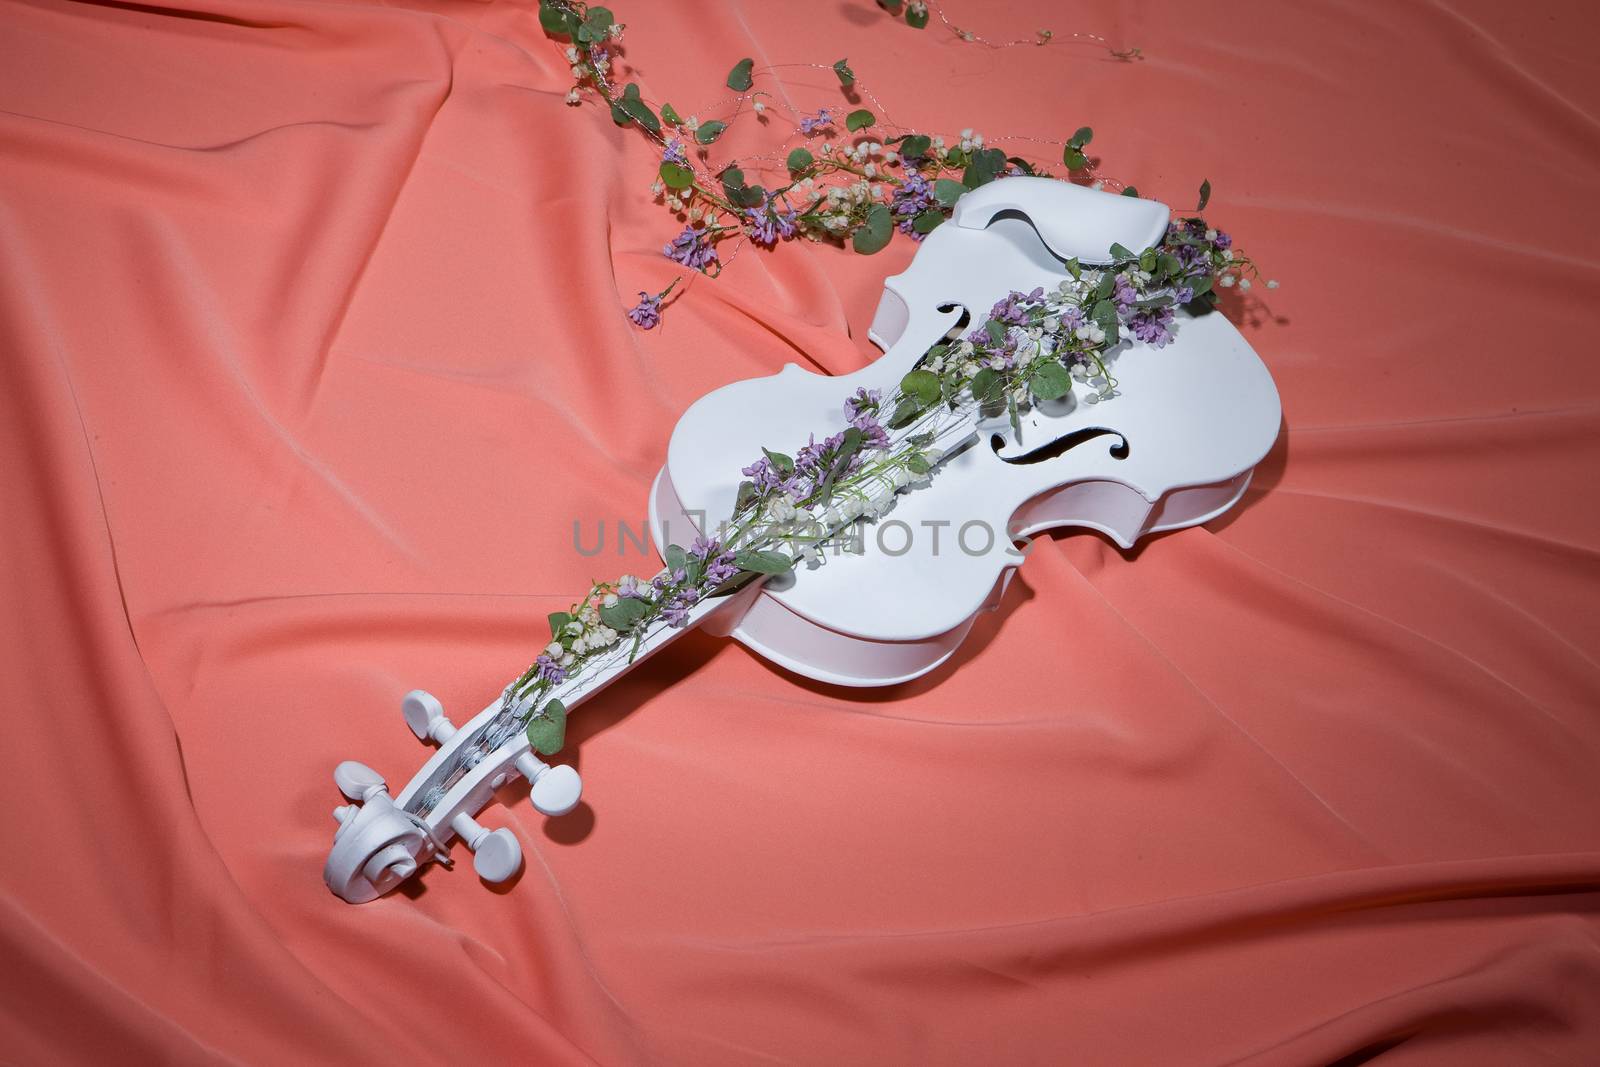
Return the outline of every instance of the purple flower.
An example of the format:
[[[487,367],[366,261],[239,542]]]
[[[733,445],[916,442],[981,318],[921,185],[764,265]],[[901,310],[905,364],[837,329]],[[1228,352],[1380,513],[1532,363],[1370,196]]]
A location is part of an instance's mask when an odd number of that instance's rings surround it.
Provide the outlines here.
[[[663,254],[668,258],[684,266],[703,272],[711,265],[718,263],[718,253],[705,232],[691,227],[686,227],[674,240],[663,248]]]
[[[620,580],[617,587],[617,594],[620,598],[645,599],[646,595],[645,589],[634,575],[627,575]]]
[[[896,218],[898,229],[919,241],[927,235],[915,232],[913,225],[916,217],[936,204],[931,183],[919,173],[913,170],[899,187],[895,189],[891,202],[891,211]]]
[[[1157,348],[1162,348],[1174,338],[1170,328],[1174,318],[1174,311],[1169,307],[1146,310],[1136,315],[1130,320],[1129,325],[1136,339]]]
[[[772,247],[777,239],[776,221],[764,205],[762,207],[746,209],[744,213],[744,232],[756,243],[766,247]]]
[[[1216,248],[1220,250],[1226,250],[1231,248],[1233,244],[1233,240],[1230,235],[1222,231],[1218,231],[1214,243]]]
[[[1117,306],[1119,311],[1125,311],[1138,300],[1138,293],[1132,282],[1124,274],[1117,274],[1115,281],[1113,299]]]
[[[752,464],[742,469],[741,473],[752,480],[757,490],[761,492],[765,492],[780,486],[782,479],[779,473],[770,460],[764,456]]]
[[[690,555],[703,560],[720,552],[722,547],[716,539],[706,539],[703,535],[697,535],[689,551]]]
[[[851,425],[862,433],[863,437],[862,448],[878,449],[887,448],[889,444],[889,437],[887,431],[879,422],[873,414],[867,412],[863,412],[851,420]]]
[[[661,296],[639,291],[640,301],[627,312],[629,319],[640,328],[647,330],[652,329],[660,323],[661,319],[660,310]]]
[[[566,678],[566,670],[547,654],[542,654],[537,657],[535,664],[538,677],[553,684],[558,684]]]
[[[863,413],[869,413],[877,411],[881,401],[881,390],[875,389],[869,390],[862,386],[851,396],[844,401],[844,412],[846,419],[852,422]]]
[[[666,142],[663,157],[663,162],[673,163],[682,166],[688,166],[688,161],[684,146],[679,139],[671,139]]]
[[[1084,324],[1086,319],[1081,307],[1074,305],[1069,305],[1062,308],[1059,314],[1059,318],[1064,330],[1069,331],[1075,330]]]
[[[706,585],[710,588],[715,588],[730,580],[739,573],[739,569],[734,562],[735,554],[731,552],[722,552],[709,561],[705,574]]]
[[[1024,325],[1027,320],[1027,311],[1031,305],[1041,302],[1044,297],[1043,288],[1038,288],[1027,294],[1016,291],[1011,292],[1008,296],[995,304],[991,311],[989,318],[1010,325]]]
[[[1173,287],[1172,292],[1174,300],[1180,305],[1189,303],[1194,297],[1194,290],[1188,285],[1180,284]]]
[[[682,627],[687,623],[689,610],[700,598],[699,592],[694,589],[683,589],[676,593],[663,607],[661,618],[670,625],[676,627]]]
[[[798,212],[793,210],[775,212],[774,219],[778,236],[784,239],[792,238],[798,230]]]
[[[820,129],[831,126],[834,120],[829,108],[823,106],[815,116],[803,116],[799,121],[799,126],[801,133],[808,136]]]

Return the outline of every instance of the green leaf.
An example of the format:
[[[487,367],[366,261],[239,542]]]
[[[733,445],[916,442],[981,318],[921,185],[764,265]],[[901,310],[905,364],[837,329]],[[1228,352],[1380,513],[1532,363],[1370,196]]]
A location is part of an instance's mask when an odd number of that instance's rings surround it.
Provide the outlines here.
[[[917,475],[925,474],[932,469],[932,465],[925,454],[919,453],[913,453],[906,461],[908,470]]]
[[[888,206],[882,203],[874,203],[868,210],[865,223],[852,234],[852,245],[857,254],[870,255],[882,250],[889,242],[893,233],[893,223],[891,211]]]
[[[1119,243],[1113,242],[1110,247],[1110,252],[1114,260],[1118,262],[1129,260],[1134,258],[1134,254],[1124,246]]]
[[[739,92],[749,91],[752,85],[752,76],[753,58],[744,58],[733,67],[728,76],[726,83],[729,88]]]
[[[645,601],[635,598],[619,598],[615,604],[600,607],[599,614],[601,621],[607,626],[619,631],[628,630],[649,612],[649,606]]]
[[[848,131],[853,132],[873,126],[876,120],[872,112],[866,109],[857,109],[849,114],[846,119],[846,126]]]
[[[1122,190],[1121,195],[1126,197],[1137,198],[1139,194],[1136,186],[1127,186]]]
[[[847,59],[840,59],[832,65],[841,85],[847,88],[853,85],[855,81],[855,75],[847,63]]]
[[[876,0],[878,6],[893,15],[899,15],[904,5],[904,0]]]
[[[963,174],[962,183],[971,188],[977,188],[995,179],[1005,170],[1006,160],[1004,152],[998,149],[982,149],[973,155],[972,161]]]
[[[903,377],[900,383],[900,388],[925,406],[934,403],[940,398],[941,390],[938,376],[929,371],[918,369],[910,372]]]
[[[1034,396],[1042,400],[1055,400],[1067,394],[1072,389],[1072,380],[1067,370],[1058,362],[1052,359],[1044,363],[1034,372],[1029,381],[1029,387]]]
[[[901,154],[908,159],[920,157],[926,154],[931,146],[931,138],[924,135],[912,135],[904,138],[901,144]]]
[[[611,108],[611,116],[615,124],[619,126],[625,126],[634,120],[621,106],[621,101],[612,103]]]
[[[637,85],[631,84],[626,87],[623,97],[617,102],[617,107],[641,126],[653,133],[660,134],[660,121],[651,109],[640,99]]]
[[[1080,280],[1082,275],[1081,265],[1078,258],[1074,257],[1066,261],[1066,268],[1074,280]]]
[[[914,217],[912,224],[913,231],[920,234],[926,234],[931,232],[945,221],[945,215],[935,207],[924,210]]]
[[[1118,313],[1115,303],[1108,299],[1102,299],[1093,305],[1089,317],[1109,335],[1118,323]]]
[[[798,174],[814,164],[814,156],[806,148],[796,148],[789,153],[786,163],[788,171],[792,174]]]
[[[935,198],[942,206],[951,207],[962,195],[971,190],[961,182],[946,178],[938,178],[934,184],[934,192]]]
[[[674,572],[684,567],[687,557],[683,547],[673,544],[667,546],[664,556],[666,564],[669,570]]]
[[[984,323],[984,327],[992,343],[998,346],[1004,344],[1007,333],[1007,325],[991,318]]]
[[[539,14],[540,25],[547,33],[574,36],[581,25],[580,21],[572,11],[546,3],[541,3]]]
[[[771,451],[763,447],[762,451],[774,468],[784,475],[792,474],[796,468],[793,459],[788,455]]]
[[[989,368],[982,368],[973,377],[970,384],[970,390],[975,400],[982,404],[988,403],[998,398],[1003,389],[1003,381],[997,372]]]
[[[921,29],[927,27],[930,17],[929,11],[926,7],[918,8],[908,7],[905,16],[906,22],[914,28]]]
[[[664,122],[676,126],[682,124],[683,120],[670,103],[663,103],[661,111],[661,116]]]
[[[711,144],[718,138],[727,127],[727,123],[717,120],[710,120],[700,124],[696,132],[696,140],[701,144]]]
[[[563,748],[567,715],[565,706],[560,700],[552,698],[546,702],[539,712],[529,723],[526,729],[526,735],[531,746],[542,755],[553,755]]]
[[[757,495],[756,485],[750,481],[744,481],[739,484],[734,510],[736,514],[742,512],[754,502]]]
[[[1209,202],[1211,195],[1211,185],[1208,179],[1202,182],[1199,191],[1198,203],[1195,210],[1198,212],[1204,211]]]
[[[663,162],[658,171],[664,184],[670,189],[679,190],[687,188],[693,183],[693,172],[688,168],[672,162]]]
[[[1189,283],[1193,293],[1192,299],[1199,299],[1212,291],[1213,287],[1213,277],[1210,275],[1201,275]]]
[[[1092,128],[1086,126],[1078,128],[1067,143],[1071,147],[1080,150],[1086,146],[1092,141],[1094,134]]]
[[[913,422],[926,410],[928,405],[913,396],[908,396],[899,400],[886,425],[891,429],[899,429]]]
[[[1151,272],[1155,270],[1157,264],[1158,254],[1155,248],[1151,247],[1144,250],[1139,256],[1139,265],[1140,269],[1146,272]]]
[[[548,619],[551,630],[552,640],[559,641],[562,629],[571,621],[571,617],[566,611],[549,613]]]
[[[735,566],[758,574],[777,575],[788,573],[793,568],[794,560],[778,552],[747,550],[736,555],[734,559]]]
[[[1035,175],[1035,170],[1032,164],[1021,157],[1015,156],[1007,157],[1007,162],[1013,165],[1025,175]]]
[[[1081,170],[1088,166],[1087,157],[1078,149],[1068,144],[1063,153],[1063,162],[1070,170]]]

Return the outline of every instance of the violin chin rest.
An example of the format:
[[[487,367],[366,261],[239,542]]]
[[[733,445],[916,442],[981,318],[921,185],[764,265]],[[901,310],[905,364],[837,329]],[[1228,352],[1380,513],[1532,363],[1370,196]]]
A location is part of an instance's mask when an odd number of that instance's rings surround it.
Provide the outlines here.
[[[959,228],[984,229],[1000,216],[1024,217],[1054,255],[1064,260],[1074,259],[1087,264],[1103,264],[1113,262],[1112,245],[1120,245],[1136,253],[1157,244],[1165,234],[1172,211],[1161,202],[1113,194],[1055,179],[1021,176],[996,180],[960,197],[951,219]]]

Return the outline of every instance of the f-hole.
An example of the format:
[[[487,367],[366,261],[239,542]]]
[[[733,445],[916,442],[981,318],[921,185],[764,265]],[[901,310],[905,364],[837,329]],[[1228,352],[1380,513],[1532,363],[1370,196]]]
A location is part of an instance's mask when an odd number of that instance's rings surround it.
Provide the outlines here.
[[[971,322],[971,312],[963,305],[953,302],[940,305],[936,309],[941,313],[947,314],[959,310],[960,314],[957,320],[936,344],[947,344],[958,340]],[[929,352],[924,352],[913,365],[913,369],[918,369],[929,359]]]
[[[1102,436],[1116,437],[1116,443],[1109,448],[1109,455],[1116,460],[1124,460],[1130,455],[1130,445],[1126,437],[1117,431],[1102,427],[1086,427],[1067,434],[1018,456],[1007,457],[999,454],[1006,441],[999,433],[991,436],[991,448],[1001,460],[1009,464],[1030,465],[1059,457],[1070,450]]]

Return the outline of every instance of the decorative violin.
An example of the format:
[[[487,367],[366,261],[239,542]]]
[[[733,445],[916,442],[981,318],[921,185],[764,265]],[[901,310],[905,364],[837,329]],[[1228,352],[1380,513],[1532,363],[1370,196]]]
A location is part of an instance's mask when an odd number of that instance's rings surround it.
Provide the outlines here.
[[[652,579],[599,584],[571,611],[552,615],[552,641],[534,664],[464,726],[452,725],[436,698],[418,689],[402,699],[404,720],[418,738],[440,746],[397,796],[363,763],[340,763],[334,779],[347,799],[323,877],[333,893],[354,904],[376,899],[434,860],[449,866],[452,837],[467,844],[482,879],[501,882],[519,870],[522,850],[511,830],[485,830],[473,817],[513,774],[529,779],[534,808],[552,817],[572,810],[582,793],[577,771],[538,758],[559,749],[567,712],[692,627],[728,636],[794,673],[844,686],[889,686],[924,674],[951,656],[983,609],[995,607],[1022,556],[1017,543],[1055,526],[1089,526],[1126,548],[1146,534],[1203,523],[1235,505],[1278,433],[1281,407],[1268,371],[1230,322],[1207,309],[1232,258],[1225,239],[1196,219],[1173,223],[1167,206],[1040,177],[995,180],[961,197],[950,221],[929,233],[907,271],[889,279],[869,333],[885,355],[856,373],[826,378],[790,365],[774,376],[729,384],[695,402],[677,424],[650,499],[651,535],[667,566]],[[756,457],[742,471],[729,455]]]

